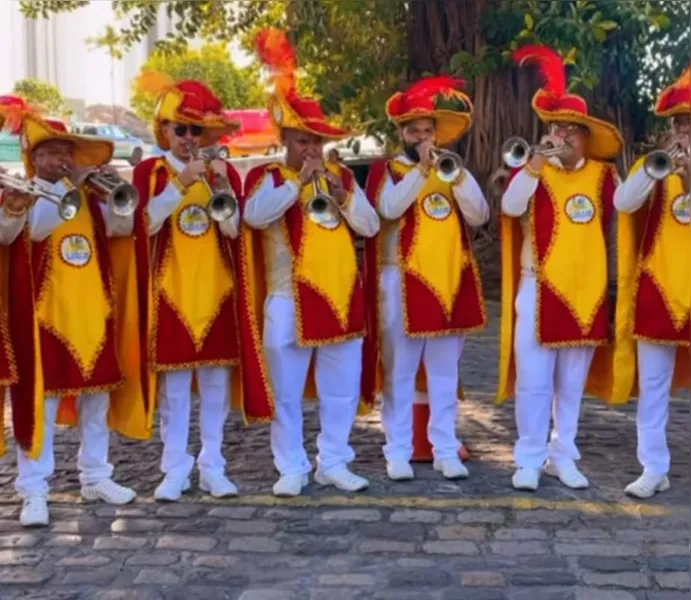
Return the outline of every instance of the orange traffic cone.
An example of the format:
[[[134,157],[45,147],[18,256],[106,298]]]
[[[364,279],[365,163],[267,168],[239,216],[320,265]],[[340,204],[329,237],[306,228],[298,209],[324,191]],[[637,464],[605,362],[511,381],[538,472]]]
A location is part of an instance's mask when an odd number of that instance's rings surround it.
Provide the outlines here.
[[[430,415],[430,411],[428,397],[427,393],[421,392],[416,392],[413,407],[413,451],[412,462],[433,462],[433,456],[432,447],[428,438],[427,431]],[[465,446],[460,447],[459,456],[463,462],[470,458],[468,450]]]

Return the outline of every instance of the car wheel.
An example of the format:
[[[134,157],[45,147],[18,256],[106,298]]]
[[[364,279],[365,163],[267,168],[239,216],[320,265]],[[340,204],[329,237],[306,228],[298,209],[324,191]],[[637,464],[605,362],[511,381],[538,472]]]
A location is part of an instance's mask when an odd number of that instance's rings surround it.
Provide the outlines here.
[[[143,158],[143,152],[142,148],[138,147],[133,150],[131,157],[130,155],[130,157],[129,161],[132,166],[135,166],[141,162]]]
[[[226,160],[229,156],[229,152],[227,147],[221,147],[218,151],[218,152],[217,156],[221,159]]]

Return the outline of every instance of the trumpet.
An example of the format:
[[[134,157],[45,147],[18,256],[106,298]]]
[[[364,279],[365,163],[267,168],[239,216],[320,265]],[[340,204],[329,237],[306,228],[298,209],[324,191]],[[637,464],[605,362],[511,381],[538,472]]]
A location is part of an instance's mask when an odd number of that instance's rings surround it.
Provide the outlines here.
[[[549,141],[543,144],[531,145],[524,139],[516,136],[508,139],[502,146],[502,159],[506,166],[510,168],[520,168],[526,165],[531,155],[539,155],[549,157],[562,155],[564,152],[572,147],[568,140],[564,140],[564,144],[558,146]]]
[[[430,150],[431,157],[434,162],[434,168],[439,179],[445,183],[451,183],[455,181],[461,176],[463,169],[463,160],[457,153],[435,147]]]
[[[691,159],[689,147],[684,148],[681,143],[676,142],[664,149],[654,150],[647,155],[644,164],[644,168],[647,175],[653,179],[658,180],[663,180],[671,174],[680,173],[684,170],[684,166],[677,166],[677,161],[687,159]]]
[[[314,196],[309,202],[307,206],[308,213],[317,216],[322,216],[328,212],[329,213],[336,214],[338,210],[336,202],[329,192],[322,187],[321,181],[319,173],[314,172],[312,179],[312,182],[314,190]]]
[[[39,184],[22,177],[10,174],[0,170],[0,187],[6,187],[31,196],[35,199],[43,198],[57,206],[59,215],[63,220],[67,221],[73,219],[77,214],[81,206],[81,196],[79,191],[73,188],[67,191],[61,196]]]
[[[227,177],[215,174],[213,184],[211,184],[207,176],[202,177],[202,181],[210,192],[211,196],[206,208],[207,213],[211,219],[217,222],[221,222],[226,220],[234,215],[238,208],[238,200],[234,193]],[[200,151],[192,150],[191,153],[195,159],[201,159],[208,163],[217,157],[217,149],[214,147],[209,147]]]
[[[107,171],[97,170],[87,177],[85,182],[106,195],[107,202],[114,214],[118,216],[127,217],[133,214],[139,203],[139,194],[136,188],[116,174]],[[62,169],[69,175],[71,174],[71,170],[65,165]]]

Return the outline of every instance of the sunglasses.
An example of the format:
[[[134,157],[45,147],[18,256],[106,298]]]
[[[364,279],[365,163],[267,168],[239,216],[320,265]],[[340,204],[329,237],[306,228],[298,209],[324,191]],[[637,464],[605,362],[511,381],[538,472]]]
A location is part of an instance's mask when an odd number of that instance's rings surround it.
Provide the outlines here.
[[[182,137],[186,136],[188,130],[193,137],[199,137],[202,135],[204,127],[196,125],[191,125],[179,124],[174,127],[174,132],[177,137]]]

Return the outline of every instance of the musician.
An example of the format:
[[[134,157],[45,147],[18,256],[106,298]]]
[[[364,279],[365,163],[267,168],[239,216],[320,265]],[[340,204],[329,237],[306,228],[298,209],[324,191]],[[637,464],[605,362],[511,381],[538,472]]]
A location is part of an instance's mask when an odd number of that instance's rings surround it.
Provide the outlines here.
[[[691,70],[687,69],[678,81],[661,92],[655,107],[656,115],[669,119],[671,131],[663,147],[671,153],[676,146],[683,151],[669,163],[669,172],[655,173],[653,161],[646,165],[646,156],[642,157],[634,164],[626,180],[615,192],[614,203],[618,211],[618,296],[617,319],[625,329],[630,341],[630,392],[635,393],[634,342],[637,352],[639,401],[637,409],[638,459],[643,469],[642,475],[626,487],[626,493],[639,498],[650,498],[657,492],[669,489],[670,453],[666,438],[671,388],[691,385],[688,350],[690,340],[689,313],[691,309],[691,266],[689,234],[689,137],[691,133]]]
[[[581,458],[575,442],[583,393],[586,388],[611,401],[613,392],[608,353],[607,238],[611,220],[613,195],[619,179],[611,162],[624,146],[621,135],[615,126],[589,115],[585,99],[567,92],[563,60],[551,49],[541,46],[526,46],[513,55],[518,63],[537,63],[546,83],[533,97],[532,106],[550,133],[540,141],[543,146],[522,168],[515,170],[502,198],[502,310],[498,401],[515,394],[518,437],[513,453],[517,469],[513,477],[513,487],[523,490],[537,490],[542,469],[572,489],[584,489],[590,484],[575,464]],[[549,142],[558,148],[559,154],[547,158],[543,153]],[[547,444],[551,416],[555,425]]]
[[[113,467],[108,461],[109,423],[120,432],[145,438],[145,418],[141,407],[133,407],[135,396],[109,396],[125,382],[115,335],[123,326],[116,322],[116,298],[127,290],[116,291],[108,239],[132,235],[133,217],[117,214],[101,192],[88,184],[88,178],[110,161],[113,151],[112,142],[68,134],[63,122],[27,117],[21,123],[22,156],[27,177],[45,190],[30,211],[28,219],[32,250],[36,299],[35,312],[40,339],[40,361],[45,399],[40,405],[15,405],[22,428],[33,431],[31,439],[18,446],[18,474],[14,488],[24,501],[19,521],[26,526],[47,525],[49,518],[47,505],[48,481],[55,469],[53,444],[56,421],[78,426],[80,447],[77,463],[80,472],[81,494],[86,501],[101,500],[111,504],[126,504],[134,499],[135,492],[112,481]],[[75,217],[64,221],[55,201],[71,189],[77,189],[81,205]],[[19,372],[22,385],[41,386],[40,373],[28,382],[30,372]],[[32,343],[31,328],[26,327],[19,352],[25,353]]]
[[[257,330],[263,325],[263,344],[275,397],[275,417],[271,427],[271,444],[275,466],[281,476],[272,489],[276,496],[298,496],[307,484],[311,466],[303,445],[302,398],[311,396],[314,385],[320,402],[321,433],[317,439],[318,452],[316,482],[348,491],[358,491],[368,487],[368,481],[350,471],[347,466],[355,457],[348,440],[356,415],[360,393],[365,299],[356,257],[355,234],[370,237],[378,232],[379,219],[355,181],[353,173],[340,163],[322,163],[323,141],[343,139],[348,132],[328,123],[317,100],[298,95],[294,85],[295,54],[284,33],[274,29],[262,30],[257,39],[258,55],[272,69],[276,91],[270,101],[269,111],[286,149],[286,160],[253,168],[247,176],[243,219],[248,228],[242,238],[243,285],[251,290],[254,299],[246,314]],[[315,197],[314,178],[330,197],[323,212],[309,205]]]
[[[237,369],[241,360],[240,326],[236,306],[238,292],[232,258],[231,243],[239,234],[240,177],[230,164],[222,160],[205,161],[200,156],[200,149],[213,146],[219,137],[235,130],[238,124],[224,117],[220,100],[202,82],[190,80],[176,82],[164,80],[154,122],[156,142],[166,155],[143,160],[134,170],[133,181],[142,199],[138,212],[138,227],[146,228],[151,243],[142,234],[139,255],[150,255],[151,263],[149,275],[154,297],[143,301],[153,309],[148,352],[151,370],[157,375],[163,451],[160,468],[165,476],[153,494],[157,500],[177,501],[190,486],[190,475],[196,463],[200,473],[200,489],[218,498],[238,495],[238,488],[225,474],[226,461],[222,453],[223,434],[231,400],[242,402],[241,379]],[[188,451],[188,444],[193,386],[197,388],[200,401],[201,452],[195,459]],[[225,184],[234,204],[232,214],[218,221],[208,207],[216,184]],[[252,357],[245,361],[248,368],[256,368],[257,359]],[[243,412],[250,419],[254,417],[249,409]],[[267,404],[266,418],[270,418],[270,408]]]
[[[374,166],[367,182],[368,198],[382,218],[382,233],[368,248],[368,269],[376,295],[372,308],[372,318],[377,336],[381,336],[377,350],[382,362],[384,378],[382,421],[386,435],[385,455],[388,475],[393,480],[413,479],[414,475],[410,462],[413,451],[413,403],[416,391],[428,392],[430,407],[429,438],[433,451],[435,469],[448,479],[467,478],[468,470],[459,457],[460,444],[455,430],[459,392],[459,365],[466,333],[483,328],[486,322],[482,287],[467,228],[480,226],[489,219],[489,207],[475,179],[459,162],[450,174],[435,164],[434,148],[452,145],[467,132],[472,122],[472,102],[458,87],[464,82],[447,77],[431,77],[422,79],[388,99],[386,115],[397,124],[404,151],[394,158]],[[426,387],[422,376],[423,364],[426,375]]]

